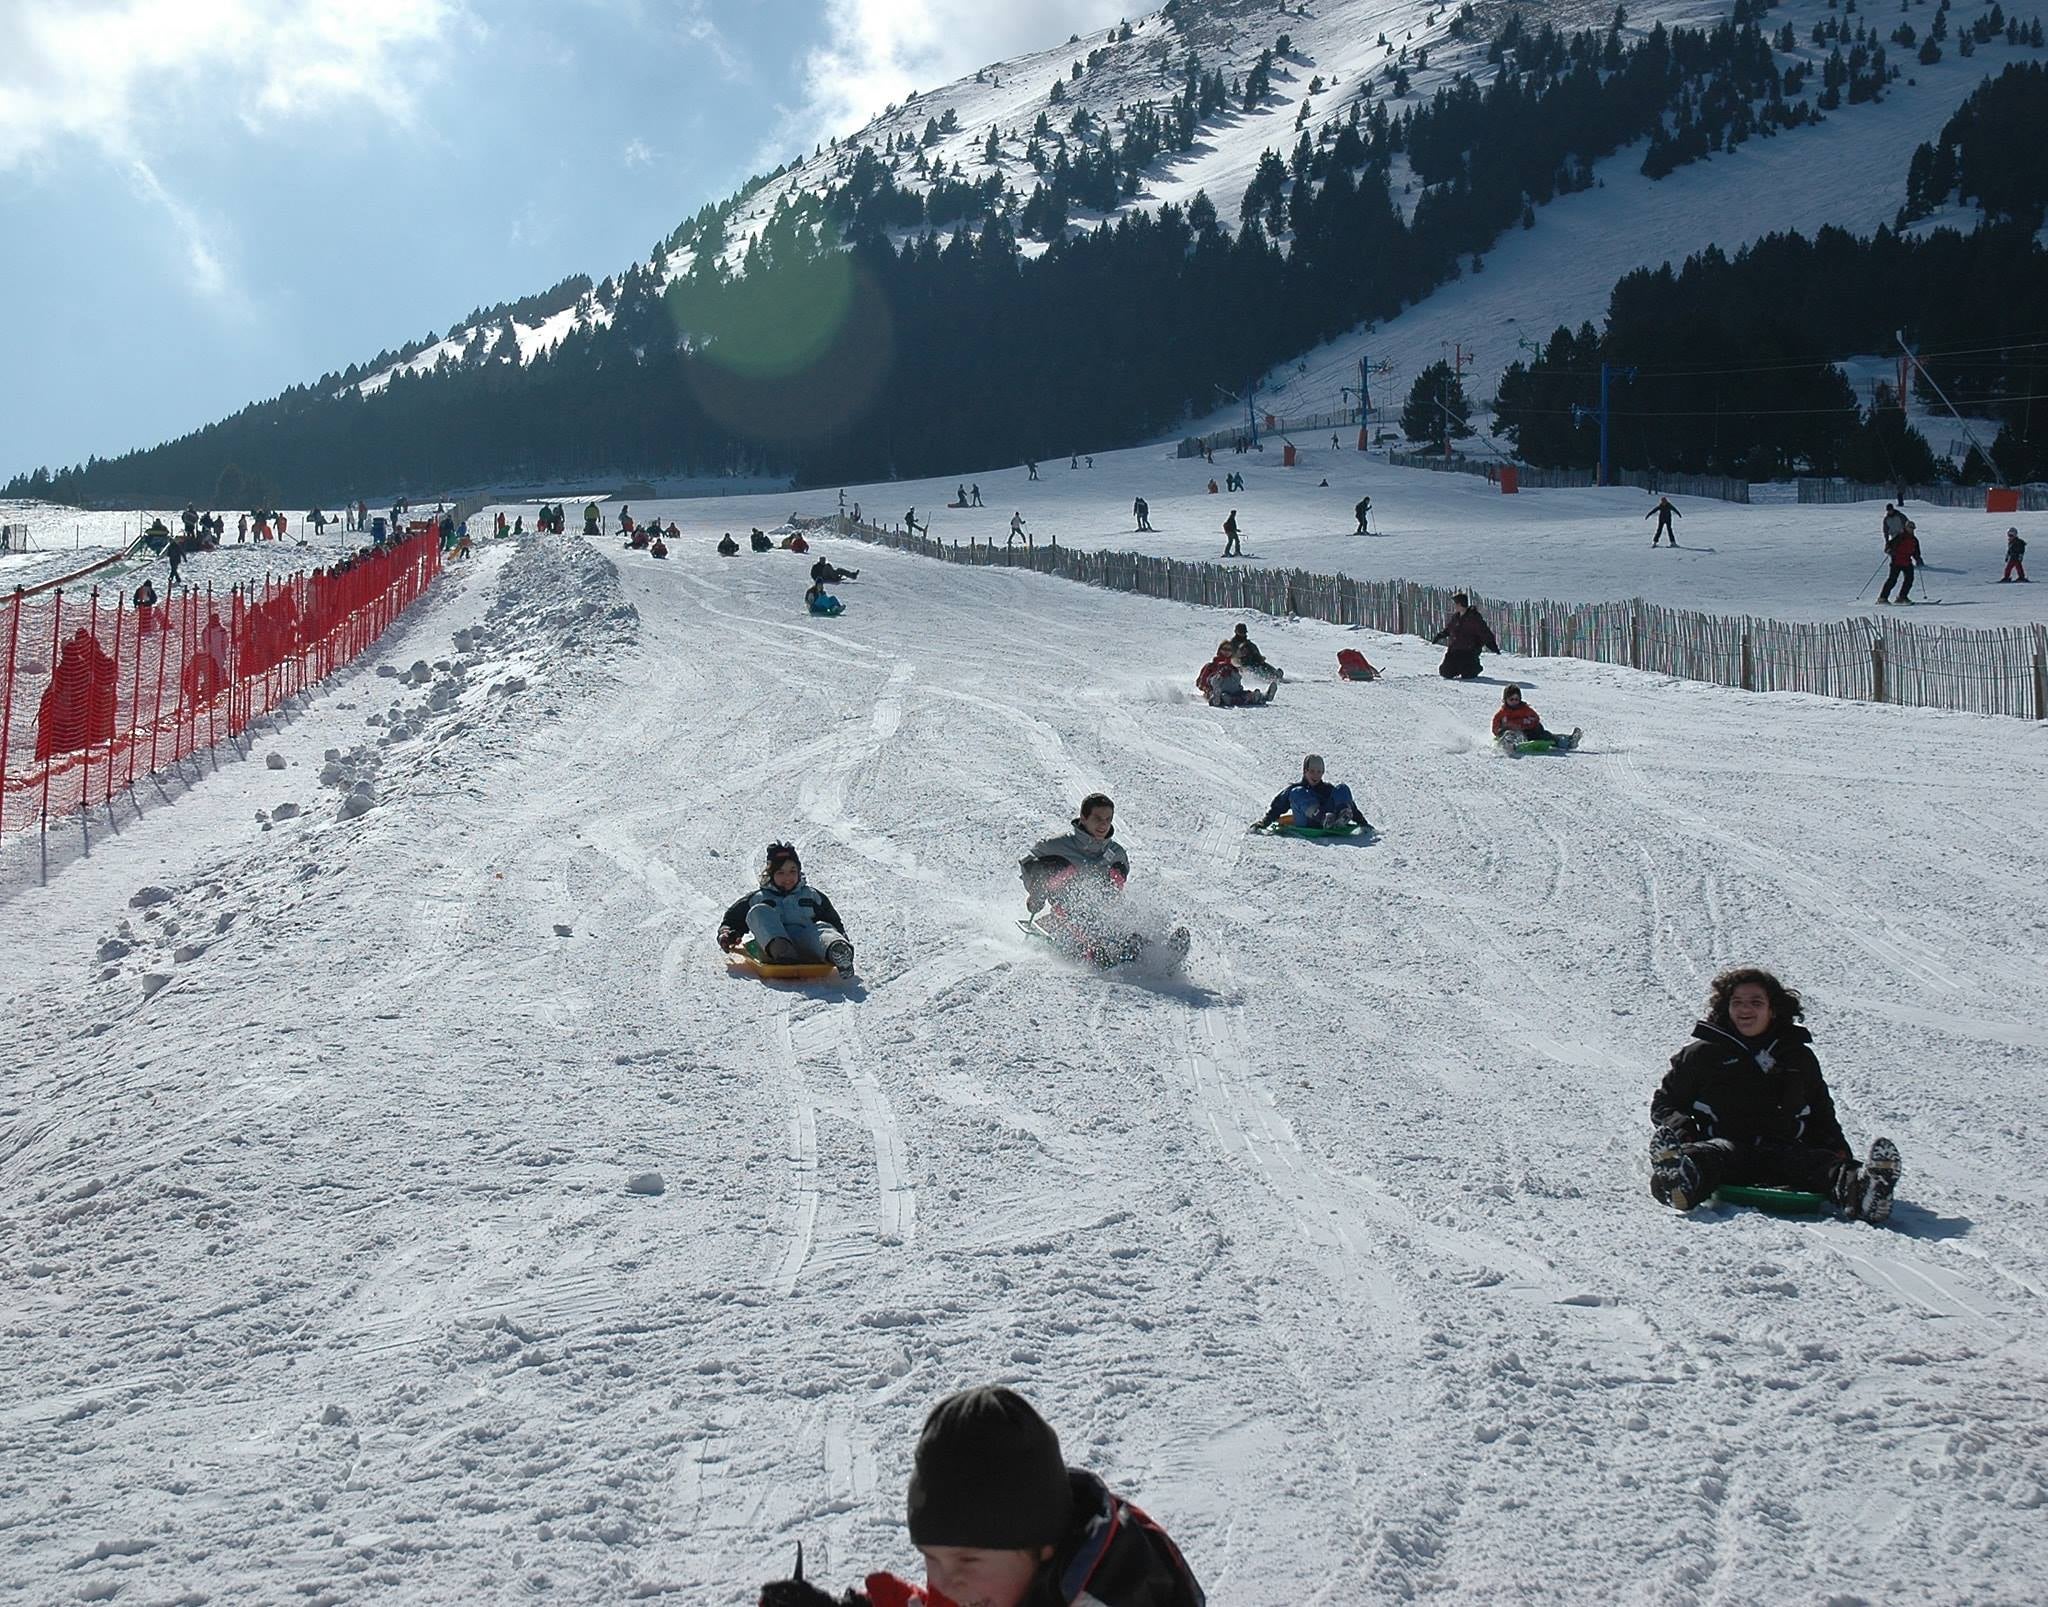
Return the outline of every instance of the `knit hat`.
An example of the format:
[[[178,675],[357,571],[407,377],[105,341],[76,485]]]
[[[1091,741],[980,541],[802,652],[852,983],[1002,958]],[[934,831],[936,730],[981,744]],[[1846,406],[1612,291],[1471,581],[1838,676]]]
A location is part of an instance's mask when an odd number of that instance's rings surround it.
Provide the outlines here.
[[[794,845],[777,841],[769,845],[766,854],[764,875],[772,876],[777,866],[785,861],[797,864],[801,870],[801,860]]]
[[[1068,1474],[1055,1432],[1020,1395],[1004,1387],[983,1387],[960,1392],[939,1403],[928,1416],[918,1443],[908,1494],[908,1521],[912,1541],[919,1546],[967,1546],[995,1550],[1031,1550],[1060,1541],[1070,1523],[1072,1500]]]

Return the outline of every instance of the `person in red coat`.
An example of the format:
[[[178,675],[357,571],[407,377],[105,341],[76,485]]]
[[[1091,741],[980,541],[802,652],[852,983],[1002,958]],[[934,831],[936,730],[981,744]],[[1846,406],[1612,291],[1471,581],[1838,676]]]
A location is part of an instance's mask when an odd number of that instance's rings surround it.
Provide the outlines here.
[[[1902,527],[1897,534],[1888,537],[1884,546],[1892,566],[1880,592],[1879,603],[1890,603],[1894,584],[1900,587],[1898,603],[1910,604],[1915,568],[1924,561],[1914,524],[1901,516],[1899,522]]]
[[[1568,736],[1548,731],[1535,709],[1525,702],[1518,684],[1510,683],[1504,688],[1502,702],[1492,719],[1491,730],[1495,740],[1513,744],[1531,741],[1549,741],[1562,748],[1574,747],[1582,733],[1576,727]]]

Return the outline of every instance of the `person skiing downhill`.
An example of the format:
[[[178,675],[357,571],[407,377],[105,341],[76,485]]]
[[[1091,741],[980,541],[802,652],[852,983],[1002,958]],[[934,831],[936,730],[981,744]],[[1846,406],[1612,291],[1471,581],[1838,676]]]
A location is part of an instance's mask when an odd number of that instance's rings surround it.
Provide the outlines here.
[[[2023,562],[2026,546],[2016,527],[2010,527],[2006,533],[2005,566],[2000,583],[2014,582],[2028,583]]]
[[[1356,534],[1367,535],[1371,534],[1368,527],[1371,508],[1371,499],[1369,495],[1361,498],[1354,508],[1356,520]]]
[[[876,1573],[836,1598],[802,1578],[801,1551],[795,1576],[762,1586],[758,1607],[1156,1607],[1206,1607],[1206,1595],[1172,1538],[1142,1510],[1112,1493],[1096,1474],[1067,1466],[1056,1433],[1021,1396],[999,1385],[961,1391],[938,1404],[927,1417],[916,1448],[907,1501],[910,1538],[924,1559],[927,1583],[922,1589],[892,1574]]]
[[[1897,1145],[1880,1136],[1861,1165],[1853,1158],[1805,1026],[1801,998],[1770,972],[1753,966],[1722,971],[1711,983],[1706,1017],[1693,1028],[1692,1041],[1676,1053],[1652,1101],[1651,1194],[1682,1213],[1703,1202],[1722,1184],[1785,1187],[1819,1193],[1832,1201],[1843,1216],[1879,1223],[1888,1219],[1901,1168]]]
[[[1326,781],[1324,759],[1316,753],[1303,758],[1301,779],[1277,793],[1263,818],[1255,823],[1254,829],[1262,829],[1278,822],[1283,814],[1291,814],[1292,824],[1298,827],[1328,830],[1353,825],[1368,832],[1373,828],[1357,807],[1349,786]]]
[[[1226,537],[1226,543],[1222,556],[1242,555],[1237,522],[1237,512],[1233,507],[1222,526],[1222,530]]]
[[[1136,522],[1137,532],[1144,533],[1152,530],[1149,520],[1149,503],[1141,496],[1134,499],[1133,512]]]
[[[1502,704],[1493,716],[1491,727],[1493,737],[1505,747],[1515,748],[1526,742],[1548,741],[1564,751],[1576,747],[1583,733],[1576,726],[1568,736],[1546,730],[1536,711],[1524,701],[1520,686],[1511,682],[1504,688]]]
[[[1501,651],[1488,623],[1470,604],[1467,594],[1458,591],[1453,598],[1454,609],[1451,619],[1430,639],[1435,643],[1445,645],[1446,651],[1438,672],[1444,678],[1474,679],[1481,673],[1482,665],[1480,655],[1482,651],[1497,653]]]
[[[1683,518],[1682,513],[1672,504],[1667,496],[1660,495],[1658,502],[1644,517],[1655,517],[1658,521],[1653,534],[1653,547],[1658,546],[1662,538],[1669,537],[1672,548],[1678,545],[1672,523],[1674,517]]]
[[[1040,840],[1019,863],[1027,895],[1026,908],[1038,930],[1064,949],[1103,967],[1135,960],[1150,943],[1146,936],[1117,927],[1117,907],[1129,875],[1128,855],[1114,839],[1114,803],[1106,794],[1092,793],[1085,797],[1068,833]],[[1177,955],[1185,955],[1189,941],[1186,928],[1178,928],[1168,942]]]
[[[738,951],[751,937],[765,960],[771,964],[831,963],[845,979],[853,975],[853,948],[845,932],[845,924],[828,897],[806,883],[799,855],[793,844],[777,841],[768,846],[758,888],[733,903],[721,919],[716,939],[721,950]]]
[[[1897,520],[1900,527],[1896,534],[1888,533],[1884,548],[1890,560],[1890,570],[1877,598],[1880,604],[1891,603],[1894,584],[1899,586],[1899,604],[1910,604],[1915,567],[1924,561],[1913,522],[1900,513]]]

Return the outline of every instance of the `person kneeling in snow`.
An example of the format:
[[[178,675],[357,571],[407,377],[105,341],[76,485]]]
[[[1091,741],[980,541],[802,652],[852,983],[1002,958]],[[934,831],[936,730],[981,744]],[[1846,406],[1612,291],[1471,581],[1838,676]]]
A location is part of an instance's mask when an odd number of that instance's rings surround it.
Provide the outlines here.
[[[729,952],[741,948],[750,936],[766,961],[773,964],[832,963],[843,977],[852,975],[853,951],[842,920],[828,897],[805,882],[799,855],[792,844],[777,842],[769,844],[759,888],[736,901],[723,915],[717,937],[720,948]]]
[[[1854,1161],[1805,1027],[1801,999],[1769,971],[1748,966],[1723,972],[1712,981],[1705,1019],[1695,1026],[1691,1042],[1675,1054],[1652,1102],[1651,1191],[1656,1200],[1687,1212],[1724,1184],[1781,1187],[1816,1192],[1832,1200],[1844,1215],[1876,1223],[1888,1219],[1900,1170],[1898,1149],[1889,1139],[1878,1138],[1864,1164]]]
[[[737,554],[740,550],[738,544],[728,531],[721,538],[717,545],[716,550],[723,556],[729,557]]]
[[[843,612],[843,604],[835,597],[826,592],[822,583],[814,581],[805,594],[805,602],[810,613],[814,615],[835,616]]]
[[[928,1415],[917,1445],[907,1499],[909,1536],[924,1559],[927,1583],[921,1588],[885,1572],[869,1575],[864,1588],[830,1596],[798,1576],[763,1586],[758,1607],[1206,1607],[1206,1595],[1172,1538],[1140,1509],[1111,1492],[1097,1475],[1067,1466],[1056,1433],[1023,1398],[1007,1388],[992,1386],[965,1390],[939,1403]]]
[[[1523,700],[1520,686],[1511,682],[1504,688],[1502,704],[1493,717],[1491,728],[1495,739],[1511,746],[1533,741],[1548,741],[1563,749],[1574,748],[1583,733],[1576,727],[1568,736],[1548,731],[1535,710]]]
[[[1329,783],[1325,778],[1325,766],[1321,755],[1309,754],[1303,759],[1301,779],[1274,796],[1265,817],[1255,824],[1259,829],[1276,824],[1284,813],[1291,813],[1294,826],[1326,830],[1355,825],[1363,830],[1370,830],[1370,824],[1357,807],[1348,785]]]

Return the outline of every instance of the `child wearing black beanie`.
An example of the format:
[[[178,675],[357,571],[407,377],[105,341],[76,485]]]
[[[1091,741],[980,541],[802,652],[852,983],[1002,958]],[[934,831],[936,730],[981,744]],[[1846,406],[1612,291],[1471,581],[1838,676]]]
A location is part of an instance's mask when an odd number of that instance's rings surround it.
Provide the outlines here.
[[[836,1600],[798,1576],[763,1587],[759,1607],[1204,1607],[1206,1596],[1171,1539],[1139,1509],[1111,1493],[1095,1475],[1066,1467],[1055,1432],[1021,1396],[999,1385],[961,1391],[933,1407],[920,1436],[907,1500],[910,1536],[925,1559],[928,1583],[922,1590],[888,1574],[869,1575],[864,1592],[850,1590]]]

